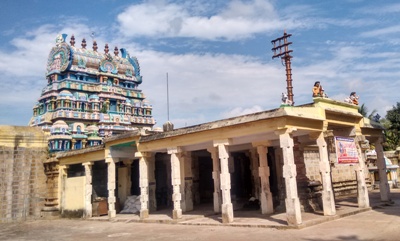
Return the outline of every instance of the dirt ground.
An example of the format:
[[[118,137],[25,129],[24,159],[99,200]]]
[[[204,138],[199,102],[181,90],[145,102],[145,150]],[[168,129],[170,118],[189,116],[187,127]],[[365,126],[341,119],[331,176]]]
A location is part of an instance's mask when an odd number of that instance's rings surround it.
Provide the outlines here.
[[[124,221],[115,222],[72,219],[39,220],[20,223],[0,223],[0,240],[55,240],[59,241],[68,240],[76,241],[81,240],[145,240],[202,241],[249,240],[253,241],[264,240],[284,241],[291,240],[320,241],[343,240],[347,241],[400,240],[400,195],[393,195],[394,204],[390,205],[386,204],[377,205],[371,210],[300,229],[280,229],[261,227],[238,227],[218,225],[204,225],[143,223]]]

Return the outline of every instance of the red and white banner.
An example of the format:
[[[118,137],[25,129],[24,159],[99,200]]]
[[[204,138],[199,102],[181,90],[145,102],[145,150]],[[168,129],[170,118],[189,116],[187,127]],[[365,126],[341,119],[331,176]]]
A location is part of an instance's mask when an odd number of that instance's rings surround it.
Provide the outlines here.
[[[337,163],[340,164],[354,164],[359,162],[358,154],[355,141],[354,138],[348,137],[339,137],[335,136],[335,142],[337,159]]]

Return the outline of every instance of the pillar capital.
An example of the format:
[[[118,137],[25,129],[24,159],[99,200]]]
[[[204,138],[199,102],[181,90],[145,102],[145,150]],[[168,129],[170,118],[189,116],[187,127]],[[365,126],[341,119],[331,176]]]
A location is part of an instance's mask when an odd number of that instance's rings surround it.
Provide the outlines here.
[[[85,162],[81,164],[84,166],[92,166],[93,164],[93,162]]]
[[[297,128],[293,127],[289,127],[287,128],[277,128],[279,129],[275,130],[275,134],[279,136],[280,135],[287,134],[291,134],[295,131],[297,131]]]
[[[168,148],[167,149],[168,154],[177,154],[183,151],[182,150],[180,147],[170,147]]]
[[[213,146],[216,147],[221,146],[219,145],[224,145],[229,146],[231,143],[232,142],[231,139],[223,139],[219,140],[214,140],[213,142]]]
[[[133,160],[123,160],[123,162],[122,160],[123,164],[127,165],[131,165],[133,162]]]
[[[140,158],[146,158],[151,157],[151,153],[149,152],[135,152],[135,157]],[[132,162],[132,160],[127,160],[127,162],[130,161]]]
[[[113,163],[111,162],[115,163],[118,162],[118,158],[115,158],[111,156],[109,156],[105,158],[105,162],[108,163]]]
[[[258,146],[267,147],[272,145],[271,141],[265,140],[266,141],[262,141],[252,142],[252,146],[255,147],[260,147]]]
[[[217,152],[217,148],[214,146],[210,147],[208,147],[207,150],[209,153],[213,154]]]

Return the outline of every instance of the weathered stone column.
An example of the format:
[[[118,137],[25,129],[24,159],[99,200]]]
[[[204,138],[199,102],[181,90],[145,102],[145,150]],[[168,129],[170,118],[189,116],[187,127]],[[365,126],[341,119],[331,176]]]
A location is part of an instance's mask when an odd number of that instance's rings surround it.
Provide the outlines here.
[[[365,208],[370,207],[368,190],[365,179],[366,177],[365,156],[360,144],[361,143],[365,141],[365,137],[361,135],[356,135],[355,140],[359,162],[356,166],[357,185],[358,191],[358,206],[361,208]]]
[[[67,176],[67,172],[68,166],[66,165],[60,165],[59,168],[59,182],[58,186],[60,187],[59,190],[59,194],[60,206],[61,212],[63,212],[65,208],[65,201],[66,197],[65,194],[65,190],[66,184],[65,184]]]
[[[296,166],[294,160],[294,156],[293,149],[294,143],[291,134],[294,129],[285,129],[280,130],[276,131],[276,134],[279,135],[280,142],[280,146],[282,149],[282,155],[284,163],[283,168],[283,176],[285,180],[286,196],[285,202],[286,208],[287,221],[289,225],[297,225],[302,223],[301,210],[300,205],[297,188],[296,175],[297,177]]]
[[[251,170],[253,182],[254,184],[252,190],[253,188],[254,195],[256,199],[260,200],[261,197],[260,196],[261,191],[260,190],[261,185],[259,171],[259,161],[258,154],[256,149],[252,149],[248,152],[250,152]]]
[[[207,149],[207,151],[211,153],[212,160],[213,164],[213,170],[212,175],[214,183],[214,191],[213,195],[214,211],[216,213],[221,213],[222,198],[221,193],[221,188],[220,177],[221,173],[220,168],[220,163],[218,155],[218,151],[216,147],[212,147]]]
[[[311,138],[316,140],[319,150],[319,168],[321,176],[323,189],[322,192],[322,199],[324,215],[328,216],[336,214],[335,203],[332,185],[331,176],[331,172],[329,160],[327,144],[324,137],[324,134],[321,132],[314,135],[310,135]]]
[[[106,157],[105,161],[108,165],[108,180],[107,184],[108,192],[108,217],[111,218],[115,218],[116,216],[115,204],[116,200],[115,194],[116,184],[116,167],[115,163],[117,162],[117,158],[114,158],[110,156]]]
[[[233,208],[230,191],[231,189],[231,177],[230,177],[228,161],[229,155],[228,150],[229,140],[219,140],[214,142],[214,146],[218,148],[218,154],[220,161],[221,170],[220,179],[221,184],[222,204],[221,208],[222,214],[222,223],[229,223],[233,222],[234,215],[233,214]]]
[[[377,164],[379,175],[379,184],[381,199],[381,201],[386,202],[387,202],[391,201],[390,196],[390,188],[388,183],[386,163],[384,157],[383,149],[382,145],[383,139],[384,138],[380,137],[375,141],[375,147],[377,155]]]
[[[259,158],[259,171],[258,171],[261,183],[261,192],[260,196],[261,208],[261,213],[264,214],[271,214],[274,212],[273,205],[273,199],[272,194],[270,190],[270,184],[269,180],[270,174],[270,169],[268,165],[267,155],[268,151],[267,147],[269,143],[265,142],[263,143],[253,143],[253,147],[254,145],[257,149],[257,151]]]
[[[192,188],[193,184],[192,177],[192,163],[191,152],[182,152],[180,156],[181,160],[180,162],[181,176],[181,183],[184,185],[181,185],[181,194],[183,195],[181,203],[182,211],[184,212],[193,210],[193,201]]]
[[[84,166],[85,172],[85,180],[86,178],[85,185],[85,195],[84,199],[85,205],[85,211],[84,215],[87,219],[88,218],[92,217],[92,188],[93,190],[92,183],[92,167],[93,163],[91,162],[86,162],[82,164]]]
[[[235,168],[235,164],[233,156],[229,156],[228,159],[228,171],[230,174],[230,180],[231,198],[231,202],[235,204],[237,203],[236,185],[236,180],[232,177],[234,177]]]
[[[174,148],[169,148],[167,153],[171,155],[171,180],[173,188],[172,200],[173,202],[174,207],[173,212],[173,219],[178,219],[182,218],[181,200],[182,198],[180,191],[181,180],[180,165],[180,161],[178,157],[178,153],[180,152],[180,148],[176,147]]]
[[[148,163],[147,158],[151,156],[148,153],[144,152],[136,152],[134,156],[139,158],[139,177],[140,197],[141,206],[140,213],[140,219],[144,219],[149,217],[148,198],[149,194],[148,193]]]

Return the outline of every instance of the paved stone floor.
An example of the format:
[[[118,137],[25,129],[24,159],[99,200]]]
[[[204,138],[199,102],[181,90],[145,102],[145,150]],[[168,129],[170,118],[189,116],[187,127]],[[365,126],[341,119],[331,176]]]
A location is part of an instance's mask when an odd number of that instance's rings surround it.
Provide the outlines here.
[[[193,240],[197,241],[208,240],[278,240],[303,240],[307,241],[350,240],[362,241],[383,240],[400,240],[400,189],[393,189],[391,196],[393,203],[381,203],[378,191],[370,192],[370,199],[372,210],[359,210],[356,206],[355,198],[346,198],[337,202],[338,213],[335,217],[327,218],[319,214],[302,213],[303,225],[297,228],[287,227],[280,213],[270,216],[257,216],[257,212],[235,212],[235,222],[230,225],[222,225],[217,216],[207,216],[196,214],[187,214],[181,222],[176,223],[166,214],[152,214],[147,223],[141,223],[136,215],[120,216],[112,220],[108,220],[104,217],[88,220],[73,220],[65,219],[29,221],[22,223],[6,223],[0,224],[0,240],[114,240]]]

